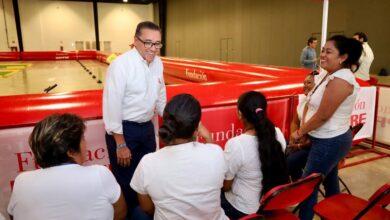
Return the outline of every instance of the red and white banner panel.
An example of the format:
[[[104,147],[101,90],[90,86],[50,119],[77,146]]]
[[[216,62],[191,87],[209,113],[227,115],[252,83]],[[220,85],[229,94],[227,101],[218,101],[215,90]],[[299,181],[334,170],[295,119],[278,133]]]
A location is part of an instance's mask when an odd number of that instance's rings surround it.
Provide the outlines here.
[[[376,87],[361,87],[358,94],[351,117],[351,127],[361,123],[364,124],[360,131],[355,135],[354,140],[358,140],[372,137],[373,133],[373,129],[375,118],[374,120],[375,112],[375,105],[376,91]]]
[[[376,141],[389,145],[390,145],[390,88],[388,87],[379,87],[379,94],[378,109],[377,124],[376,137]]]
[[[35,162],[30,148],[28,144],[28,139],[33,127],[23,127],[19,128],[4,129],[0,130],[0,155],[1,155],[0,162],[0,187],[1,191],[0,196],[0,211],[4,216],[8,216],[6,210],[14,181],[14,180],[18,174],[24,171],[33,170],[38,168]],[[87,143],[87,152],[86,165],[91,164],[97,164],[109,166],[109,160],[104,138],[104,128],[102,120],[92,120],[86,122],[86,129],[85,136]]]

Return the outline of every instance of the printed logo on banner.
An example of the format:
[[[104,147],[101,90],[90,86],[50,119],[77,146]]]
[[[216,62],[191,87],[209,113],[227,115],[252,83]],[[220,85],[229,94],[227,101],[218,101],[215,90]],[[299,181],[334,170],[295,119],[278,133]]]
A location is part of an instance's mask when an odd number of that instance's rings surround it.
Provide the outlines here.
[[[212,136],[213,141],[217,144],[223,148],[228,139],[239,135],[243,133],[243,129],[241,123],[238,118],[237,113],[237,109],[236,105],[232,106],[229,106],[213,108],[207,108],[202,111],[202,122],[205,126],[210,132]],[[267,108],[268,117],[273,121],[275,125],[281,129],[285,136],[287,136],[288,128],[290,122],[288,118],[290,103],[288,98],[283,99],[268,101],[268,110]]]
[[[185,74],[188,78],[197,80],[206,82],[208,81],[207,76],[205,73],[200,70],[200,72],[196,72],[196,71],[194,68],[192,72],[187,68],[185,70]]]
[[[351,126],[354,126],[360,123],[364,124],[360,131],[355,135],[354,140],[357,140],[372,137],[373,133],[374,117],[375,109],[376,87],[361,87],[358,93],[355,103],[353,111],[351,117]]]
[[[0,155],[2,155],[0,162],[0,187],[1,191],[0,196],[0,211],[4,216],[8,216],[6,209],[8,204],[15,178],[21,172],[33,170],[39,168],[35,162],[30,148],[28,144],[28,138],[34,127],[24,127],[20,128],[6,129],[0,130],[0,140],[3,140],[0,144]],[[102,120],[94,120],[92,121],[86,121],[86,127],[85,138],[87,142],[87,152],[86,165],[93,164],[99,164],[109,167],[108,153],[106,148],[104,136],[105,132]]]

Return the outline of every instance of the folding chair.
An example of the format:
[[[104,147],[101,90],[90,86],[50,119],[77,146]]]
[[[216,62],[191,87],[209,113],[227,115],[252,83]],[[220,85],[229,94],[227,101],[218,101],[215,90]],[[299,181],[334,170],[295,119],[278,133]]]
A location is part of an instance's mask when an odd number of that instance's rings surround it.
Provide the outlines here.
[[[337,219],[349,220],[351,219],[356,220],[360,219],[379,220],[390,220],[390,211],[385,208],[390,202],[390,183],[387,183],[380,188],[370,197],[368,201],[349,194],[338,194],[327,198],[317,204],[314,208],[314,212],[318,215],[323,219],[330,219],[328,220]]]
[[[268,219],[297,219],[299,218],[287,210],[286,209],[298,204],[302,202],[313,193],[313,192],[320,184],[323,178],[321,174],[313,173],[307,177],[299,180],[295,182],[287,184],[274,187],[263,196],[260,202],[260,207],[257,213],[246,216],[239,220],[252,220],[265,218]]]
[[[352,136],[355,137],[355,136],[361,129],[364,125],[364,123],[360,123],[352,127],[351,128],[352,132]],[[344,189],[349,193],[347,194],[352,194],[349,188],[346,183],[342,180],[340,176],[338,178],[340,183],[344,186]],[[338,165],[339,169],[345,165],[345,158],[343,158],[339,163]],[[357,143],[353,143],[353,145],[355,144]]]

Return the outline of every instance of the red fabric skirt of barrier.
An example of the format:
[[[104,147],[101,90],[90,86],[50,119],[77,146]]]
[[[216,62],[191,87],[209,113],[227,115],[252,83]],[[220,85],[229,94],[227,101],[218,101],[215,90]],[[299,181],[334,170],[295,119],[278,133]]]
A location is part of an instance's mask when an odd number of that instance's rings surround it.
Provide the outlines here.
[[[92,59],[90,60],[95,60],[97,56],[97,52],[95,51],[78,51],[77,54],[76,59],[83,60],[87,60]]]
[[[0,52],[0,61],[16,61],[20,59],[20,55],[19,52]]]
[[[28,126],[33,125],[47,116],[54,113],[72,113],[77,114],[86,119],[102,118],[102,90],[93,90],[91,91],[83,91],[66,93],[52,94],[17,95],[15,96],[0,96],[0,115],[0,129],[4,128]]]
[[[65,60],[92,59],[96,59],[96,51],[71,51],[67,52],[59,51],[32,51],[28,52],[21,52],[21,60]]]

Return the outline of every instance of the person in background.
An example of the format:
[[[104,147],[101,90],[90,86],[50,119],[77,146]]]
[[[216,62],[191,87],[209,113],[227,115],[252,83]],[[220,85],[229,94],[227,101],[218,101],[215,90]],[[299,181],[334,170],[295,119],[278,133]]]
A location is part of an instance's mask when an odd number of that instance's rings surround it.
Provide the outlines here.
[[[307,42],[307,46],[304,48],[303,49],[300,58],[300,62],[303,67],[312,70],[316,70],[317,68],[317,62],[316,51],[315,51],[317,44],[317,39],[314,37],[310,37]]]
[[[86,144],[84,138],[85,125],[80,117],[70,114],[54,115],[47,117],[36,124],[29,139],[29,144],[32,150],[36,163],[42,168],[32,171],[27,171],[18,175],[15,181],[13,190],[8,207],[8,213],[16,220],[32,220],[51,219],[72,220],[76,219],[80,220],[99,219],[105,220],[120,219],[125,219],[127,208],[119,186],[110,170],[104,166],[99,165],[83,166],[82,165],[86,157]]]
[[[361,56],[360,56],[358,69],[355,73],[355,76],[365,81],[369,81],[370,79],[370,67],[374,59],[374,55],[372,50],[368,43],[368,39],[366,34],[362,32],[358,32],[353,35],[353,38],[357,40],[362,43],[363,51]]]
[[[228,169],[225,178],[222,197],[222,207],[225,211],[226,215],[231,219],[238,219],[248,214],[256,213],[259,208],[261,196],[274,187],[289,182],[284,151],[286,147],[286,142],[280,129],[271,122],[267,116],[267,102],[265,96],[259,92],[251,91],[241,95],[237,103],[238,111],[238,116],[244,127],[244,133],[229,140],[225,146],[225,158]]]
[[[152,22],[146,21],[138,24],[135,32],[134,41],[134,48],[127,52],[117,57],[110,65],[108,69],[103,94],[103,117],[106,133],[105,137],[112,171],[123,191],[128,207],[128,217],[130,217],[133,209],[138,205],[137,194],[130,187],[129,183],[138,164],[145,154],[156,151],[156,138],[153,124],[151,121],[156,112],[161,116],[166,103],[166,89],[163,74],[163,65],[161,59],[157,56],[162,46],[160,28]]]
[[[198,135],[205,138],[206,142],[211,142],[211,135],[204,126],[199,126],[201,115],[201,108],[199,102],[192,96],[188,94],[180,94],[172,98],[168,103],[165,108],[163,116],[163,123],[159,130],[159,136],[164,143],[165,147],[153,153],[144,156],[138,166],[130,183],[131,187],[137,192],[140,205],[134,212],[132,219],[136,220],[149,219],[153,219],[157,220],[166,219],[218,220],[227,219],[221,207],[220,198],[221,190],[226,170],[226,165],[221,147],[216,145],[207,143],[205,144],[197,142],[195,137]]]
[[[299,140],[294,143],[294,140],[290,140],[286,151],[287,159],[287,164],[288,170],[292,180],[295,181],[302,177],[303,169],[305,167],[307,159],[310,149],[310,141],[307,136],[305,136]],[[301,98],[298,104],[297,108],[290,126],[290,132],[292,133],[299,129],[301,124],[302,116],[304,108],[305,108],[306,102],[305,98],[312,89],[314,88],[315,84],[314,79],[315,75],[319,75],[317,71],[314,71],[307,75],[304,81],[303,90],[305,97]]]
[[[348,152],[352,144],[352,133],[350,127],[350,118],[357,95],[359,86],[351,69],[352,65],[357,65],[362,52],[362,45],[354,39],[340,35],[336,35],[328,39],[321,52],[321,68],[327,71],[321,80],[309,93],[306,98],[307,103],[303,111],[301,127],[293,132],[290,139],[294,142],[297,141],[307,134],[311,142],[311,147],[302,178],[314,173],[319,173],[324,174],[325,178],[323,183],[326,197],[340,193],[338,178],[338,163]],[[313,208],[317,201],[318,188],[302,205],[299,215],[302,220],[312,219],[314,215]]]

